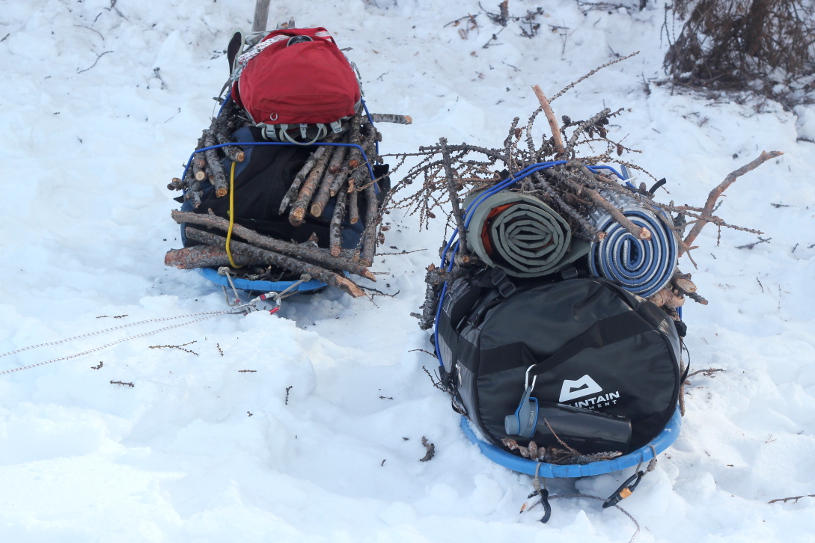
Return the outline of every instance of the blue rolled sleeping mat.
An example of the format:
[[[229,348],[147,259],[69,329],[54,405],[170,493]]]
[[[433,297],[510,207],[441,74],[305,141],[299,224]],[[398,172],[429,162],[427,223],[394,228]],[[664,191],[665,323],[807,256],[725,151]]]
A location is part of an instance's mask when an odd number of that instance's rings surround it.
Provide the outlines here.
[[[678,243],[669,226],[653,213],[643,208],[632,198],[616,193],[601,191],[601,195],[622,211],[624,216],[638,226],[647,228],[651,233],[650,240],[642,240],[633,235],[617,222],[605,211],[598,208],[590,214],[589,219],[598,230],[606,233],[605,239],[593,244],[588,261],[590,270],[593,275],[617,282],[627,290],[646,298],[656,293],[669,283],[676,269],[678,254]],[[664,219],[670,224],[670,217]]]

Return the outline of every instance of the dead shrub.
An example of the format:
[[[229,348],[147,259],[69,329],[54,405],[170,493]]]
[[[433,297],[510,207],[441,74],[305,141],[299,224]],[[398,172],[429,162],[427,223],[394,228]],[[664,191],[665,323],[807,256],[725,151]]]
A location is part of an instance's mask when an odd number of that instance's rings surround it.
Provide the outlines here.
[[[684,21],[679,35],[673,39],[665,26],[670,48],[663,61],[666,69],[676,84],[726,90],[749,90],[778,101],[788,108],[799,103],[815,101],[815,0],[675,0],[672,7],[674,20]]]

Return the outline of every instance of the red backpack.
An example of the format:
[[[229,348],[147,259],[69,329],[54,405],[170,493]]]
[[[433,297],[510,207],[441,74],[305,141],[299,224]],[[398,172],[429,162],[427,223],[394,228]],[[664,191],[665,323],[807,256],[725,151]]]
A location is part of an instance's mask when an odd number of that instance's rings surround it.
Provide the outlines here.
[[[342,130],[342,121],[352,118],[360,106],[361,92],[354,70],[324,27],[305,29],[280,29],[271,33],[253,47],[237,57],[232,75],[232,99],[245,110],[256,125],[264,129],[264,136],[271,140],[310,144],[328,135],[329,131],[339,134]]]

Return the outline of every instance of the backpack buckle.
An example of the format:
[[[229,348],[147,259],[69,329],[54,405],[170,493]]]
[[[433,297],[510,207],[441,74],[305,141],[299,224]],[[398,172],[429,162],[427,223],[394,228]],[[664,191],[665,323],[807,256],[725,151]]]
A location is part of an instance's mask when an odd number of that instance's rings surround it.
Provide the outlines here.
[[[488,278],[492,285],[498,289],[500,295],[505,298],[511,296],[517,290],[515,286],[508,278],[504,270],[499,267],[495,267],[491,270]]]

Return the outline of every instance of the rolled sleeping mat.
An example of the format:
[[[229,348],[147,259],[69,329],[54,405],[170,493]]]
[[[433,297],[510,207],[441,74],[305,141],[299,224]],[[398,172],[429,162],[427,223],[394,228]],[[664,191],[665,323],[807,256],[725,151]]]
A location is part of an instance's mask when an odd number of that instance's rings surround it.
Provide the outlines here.
[[[671,279],[677,266],[678,252],[678,244],[674,234],[667,225],[651,212],[640,206],[635,199],[616,193],[601,191],[602,196],[621,210],[626,217],[638,226],[647,228],[651,233],[651,240],[640,240],[618,223],[604,210],[598,208],[589,215],[589,220],[598,230],[606,233],[604,239],[593,244],[589,256],[589,266],[592,274],[620,283],[626,290],[647,298],[665,287]]]
[[[469,249],[476,253],[485,263],[502,268],[508,275],[523,278],[537,277],[556,272],[567,264],[588,253],[590,245],[587,241],[573,240],[570,225],[556,212],[536,197],[509,191],[501,191],[486,198],[474,209],[468,209],[467,244]],[[465,202],[465,208],[477,198],[479,194],[473,194]]]

